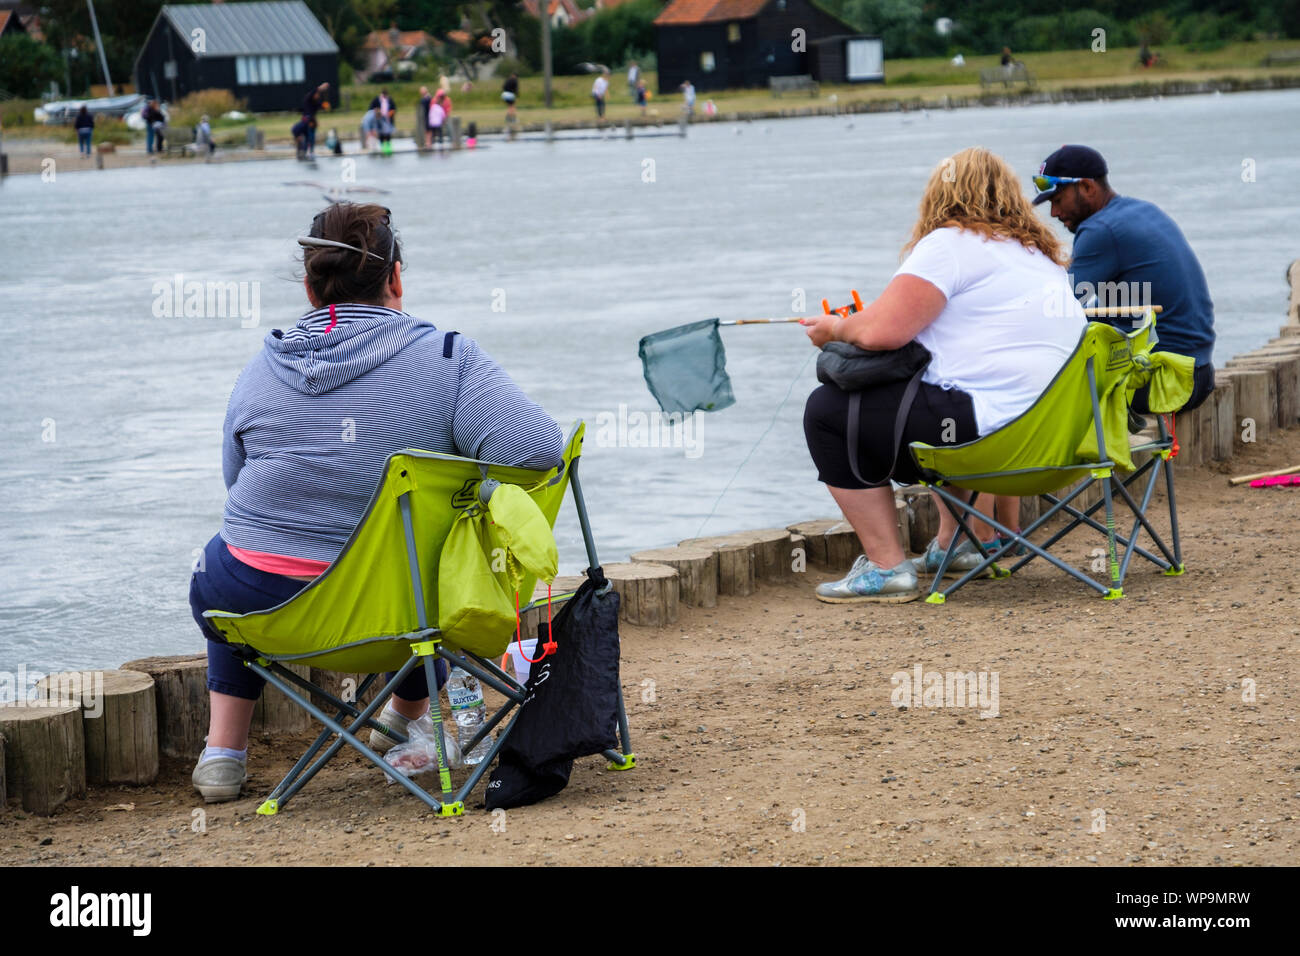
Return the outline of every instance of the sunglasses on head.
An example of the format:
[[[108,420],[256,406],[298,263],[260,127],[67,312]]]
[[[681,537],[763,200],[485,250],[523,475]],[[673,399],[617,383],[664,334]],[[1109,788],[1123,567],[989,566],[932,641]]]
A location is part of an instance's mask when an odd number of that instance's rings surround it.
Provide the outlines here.
[[[1081,182],[1083,178],[1073,177],[1062,177],[1039,174],[1032,177],[1032,181],[1037,189],[1041,192],[1056,188],[1057,186]]]
[[[298,244],[305,247],[327,247],[342,248],[364,254],[382,261],[387,265],[392,265],[395,248],[395,233],[391,224],[391,210],[385,208],[385,214],[381,222],[389,228],[390,234],[390,247],[386,258],[379,255],[342,242],[323,238],[314,234],[320,231],[322,218],[326,215],[326,211],[317,214],[313,221],[310,235],[297,237]]]

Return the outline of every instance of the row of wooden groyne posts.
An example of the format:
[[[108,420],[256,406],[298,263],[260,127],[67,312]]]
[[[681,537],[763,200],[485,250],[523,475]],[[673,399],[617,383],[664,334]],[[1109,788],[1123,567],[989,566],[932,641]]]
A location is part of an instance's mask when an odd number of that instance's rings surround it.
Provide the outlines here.
[[[194,759],[202,748],[208,722],[205,653],[130,661],[116,671],[55,673],[37,683],[38,699],[0,706],[0,814],[13,801],[30,813],[49,814],[68,799],[86,794],[87,785],[148,785],[157,778],[161,757]],[[809,581],[808,571],[844,572],[861,550],[854,531],[840,519],[819,519],[774,528],[684,540],[677,546],[636,552],[628,562],[605,565],[603,570],[621,597],[621,619],[636,626],[661,627],[676,623],[681,607],[713,608],[725,596],[745,597],[763,587]],[[1287,321],[1270,343],[1232,359],[1216,372],[1216,390],[1198,409],[1176,415],[1175,433],[1180,450],[1173,464],[1178,471],[1229,458],[1248,441],[1267,441],[1277,430],[1300,424],[1300,263],[1298,259],[1287,272],[1292,286]],[[899,490],[896,499],[904,545],[918,554],[936,533],[938,514],[927,488],[913,486]],[[278,694],[264,694],[256,706],[252,727],[253,736],[302,733],[310,729],[310,718]],[[363,677],[289,665],[326,690],[345,698]],[[548,612],[545,604],[522,614],[521,633],[533,636]],[[572,592],[581,577],[557,577],[551,593]],[[1023,499],[1022,521],[1038,517],[1038,499]],[[546,586],[538,586],[534,599],[546,597]]]

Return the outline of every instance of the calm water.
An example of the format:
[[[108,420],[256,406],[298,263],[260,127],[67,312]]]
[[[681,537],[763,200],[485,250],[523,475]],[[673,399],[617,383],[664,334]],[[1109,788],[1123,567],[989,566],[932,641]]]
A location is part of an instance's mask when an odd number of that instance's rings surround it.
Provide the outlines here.
[[[1284,268],[1291,259],[1300,165],[1300,92],[790,121],[693,129],[689,138],[498,144],[473,154],[357,160],[357,183],[385,188],[407,251],[406,310],[475,337],[562,423],[587,418],[586,491],[603,560],[685,538],[835,513],[802,445],[801,401],[815,383],[809,347],[798,326],[724,329],[737,405],[703,420],[695,449],[598,447],[596,416],[654,408],[641,379],[636,342],[649,331],[704,318],[788,314],[795,290],[843,302],[852,286],[874,295],[892,273],[930,167],[956,149],[979,143],[999,152],[1027,177],[1062,142],[1089,142],[1107,154],[1117,190],[1157,202],[1179,222],[1204,264],[1217,308],[1220,361],[1273,336],[1285,313]],[[0,354],[0,670],[114,666],[134,657],[201,649],[185,600],[190,561],[219,525],[224,492],[219,456],[224,408],[235,378],[271,327],[287,327],[305,310],[292,241],[324,203],[317,189],[282,184],[297,178],[339,184],[338,161],[322,160],[315,171],[287,162],[172,166],[10,179],[0,187],[0,314],[6,339]],[[155,317],[155,286],[178,274],[187,280],[259,283],[261,326],[244,329],[239,318]],[[582,567],[574,521],[562,517],[561,552],[566,571]],[[1254,160],[1256,183],[1241,181],[1245,159]]]

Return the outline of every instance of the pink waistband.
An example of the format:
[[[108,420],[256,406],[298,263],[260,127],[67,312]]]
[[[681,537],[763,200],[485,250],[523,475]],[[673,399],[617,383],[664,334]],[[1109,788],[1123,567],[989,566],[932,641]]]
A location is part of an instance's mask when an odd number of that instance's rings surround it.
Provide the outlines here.
[[[284,576],[299,578],[303,577],[314,578],[324,572],[329,566],[330,562],[292,557],[266,553],[238,548],[227,543],[226,547],[235,558],[243,563],[259,570]]]

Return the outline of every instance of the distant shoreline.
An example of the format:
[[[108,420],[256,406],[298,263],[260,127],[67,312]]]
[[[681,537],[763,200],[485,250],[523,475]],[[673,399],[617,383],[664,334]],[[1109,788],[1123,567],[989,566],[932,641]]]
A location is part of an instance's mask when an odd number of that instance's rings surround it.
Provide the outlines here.
[[[1300,88],[1300,73],[1247,78],[1229,77],[1202,80],[1170,79],[1161,81],[1064,87],[1050,90],[1004,90],[967,94],[934,94],[934,87],[927,87],[928,95],[827,103],[825,97],[804,106],[782,106],[759,110],[721,111],[706,117],[698,104],[690,125],[875,113],[1027,105],[1099,102],[1160,97],[1291,90]],[[266,149],[219,148],[209,161],[195,157],[159,159],[135,144],[103,155],[103,170],[160,164],[177,165],[294,159],[292,140],[268,136]],[[9,176],[41,174],[45,159],[55,159],[57,173],[97,170],[95,158],[79,159],[76,144],[22,137],[5,139],[4,147],[9,159]],[[618,139],[626,136],[629,125],[634,139],[638,130],[668,130],[678,127],[678,116],[612,121],[601,126],[590,120],[564,120],[518,123],[517,133],[530,139],[546,135],[548,127],[554,133],[584,131]],[[480,138],[505,136],[505,123],[479,125]],[[411,132],[398,130],[394,138],[411,138]],[[315,159],[337,158],[321,149]],[[371,155],[352,149],[345,156]],[[356,146],[358,141],[349,138],[344,145]],[[420,152],[413,148],[393,152]]]

